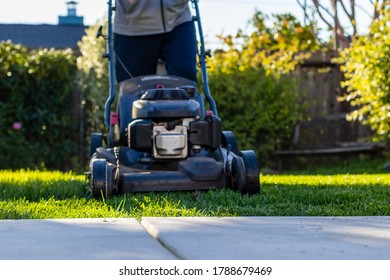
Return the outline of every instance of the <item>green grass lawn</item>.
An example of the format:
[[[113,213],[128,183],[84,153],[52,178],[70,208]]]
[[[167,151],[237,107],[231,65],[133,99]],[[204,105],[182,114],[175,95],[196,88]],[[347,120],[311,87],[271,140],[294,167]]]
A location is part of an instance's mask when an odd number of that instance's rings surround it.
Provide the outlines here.
[[[343,216],[390,215],[390,173],[379,172],[374,168],[363,165],[362,171],[358,172],[360,167],[352,167],[348,173],[348,167],[334,167],[333,171],[328,168],[308,171],[303,174],[295,172],[282,175],[271,175],[261,174],[260,179],[262,187],[260,195],[248,196],[229,190],[218,190],[199,192],[174,192],[135,194],[130,194],[105,200],[98,200],[91,198],[84,175],[76,175],[71,173],[28,171],[0,171],[0,219],[33,219],[56,218],[87,218],[132,217],[139,218],[143,216],[310,216],[314,215],[325,216]],[[363,174],[364,170],[369,170],[368,174]],[[337,174],[339,170],[346,174]]]

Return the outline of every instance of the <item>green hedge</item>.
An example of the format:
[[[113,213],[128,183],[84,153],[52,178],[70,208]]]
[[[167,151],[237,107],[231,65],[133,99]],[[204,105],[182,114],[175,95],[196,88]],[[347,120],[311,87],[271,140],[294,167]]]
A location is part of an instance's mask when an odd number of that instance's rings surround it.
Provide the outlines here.
[[[15,45],[10,42],[1,42],[0,47],[0,148],[0,169],[37,168],[44,167],[50,169],[67,169],[72,168],[77,159],[77,144],[74,139],[78,138],[78,123],[71,117],[72,107],[72,95],[75,89],[74,78],[76,73],[75,58],[71,50],[55,50],[51,49],[29,50],[20,45]]]

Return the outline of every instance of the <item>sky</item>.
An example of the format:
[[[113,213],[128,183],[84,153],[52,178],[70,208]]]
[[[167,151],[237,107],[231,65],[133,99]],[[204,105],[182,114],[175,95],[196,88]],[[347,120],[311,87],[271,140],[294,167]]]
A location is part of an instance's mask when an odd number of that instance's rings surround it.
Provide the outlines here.
[[[303,12],[296,2],[296,0],[200,0],[199,5],[205,39],[206,42],[215,43],[217,34],[233,34],[239,29],[246,29],[248,21],[257,9],[265,14],[280,13],[291,13],[301,20],[303,19]],[[62,16],[67,15],[66,0],[0,0],[0,24],[8,23],[47,24],[58,24],[58,16]],[[94,24],[103,18],[107,12],[107,0],[78,0],[77,13],[78,16],[84,16],[84,24],[89,25]],[[370,0],[357,0],[363,4]],[[360,18],[364,17],[363,14]]]

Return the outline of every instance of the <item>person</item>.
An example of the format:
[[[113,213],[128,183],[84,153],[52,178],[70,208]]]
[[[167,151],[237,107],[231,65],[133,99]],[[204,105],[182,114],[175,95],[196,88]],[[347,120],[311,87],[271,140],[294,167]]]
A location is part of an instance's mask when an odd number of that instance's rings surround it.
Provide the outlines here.
[[[191,80],[197,82],[196,71],[197,42],[195,30],[195,26],[192,20],[192,15],[188,4],[188,0],[116,0],[115,16],[113,24],[114,40],[114,48],[116,61],[115,65],[116,79],[118,83],[129,78],[145,75],[149,75],[156,74],[159,58],[165,63],[166,70],[168,75],[174,75],[183,77]]]

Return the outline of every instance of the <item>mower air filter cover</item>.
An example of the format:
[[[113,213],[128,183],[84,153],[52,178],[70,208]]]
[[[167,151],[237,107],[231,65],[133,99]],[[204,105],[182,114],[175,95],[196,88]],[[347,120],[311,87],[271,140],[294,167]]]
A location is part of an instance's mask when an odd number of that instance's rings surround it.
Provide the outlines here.
[[[195,99],[175,100],[168,99],[162,100],[147,100],[141,99],[137,100],[133,103],[132,114],[132,118],[135,119],[158,118],[192,118],[201,116],[201,105]]]

